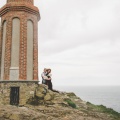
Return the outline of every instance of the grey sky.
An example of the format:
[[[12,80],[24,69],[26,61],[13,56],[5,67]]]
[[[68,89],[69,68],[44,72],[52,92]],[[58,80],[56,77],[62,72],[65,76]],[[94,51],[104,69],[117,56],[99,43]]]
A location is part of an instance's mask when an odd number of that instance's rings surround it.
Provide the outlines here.
[[[41,16],[41,20],[39,23],[39,73],[41,73],[44,67],[49,67],[52,69],[53,79],[53,84],[56,85],[120,85],[120,0],[35,0],[35,4],[40,10]],[[0,7],[6,3],[2,1],[0,3]]]

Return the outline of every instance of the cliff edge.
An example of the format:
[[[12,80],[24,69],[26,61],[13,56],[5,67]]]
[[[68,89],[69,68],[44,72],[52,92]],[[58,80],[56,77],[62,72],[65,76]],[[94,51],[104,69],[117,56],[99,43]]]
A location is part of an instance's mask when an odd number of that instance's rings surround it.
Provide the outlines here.
[[[120,120],[120,113],[117,112],[112,109],[106,107],[102,105],[94,105],[88,102],[86,102],[82,100],[73,93],[59,92],[59,93],[48,90],[47,86],[42,84],[41,84],[37,86],[35,91],[32,97],[30,97],[27,101],[27,103],[21,106],[2,105],[0,105],[0,120]]]

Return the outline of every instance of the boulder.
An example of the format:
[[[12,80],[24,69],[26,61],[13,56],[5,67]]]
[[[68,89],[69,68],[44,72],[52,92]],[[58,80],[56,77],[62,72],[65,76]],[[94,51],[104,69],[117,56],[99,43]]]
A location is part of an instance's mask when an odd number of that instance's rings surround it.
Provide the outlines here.
[[[53,99],[51,95],[48,93],[47,93],[44,98],[44,101],[49,101]]]
[[[40,84],[40,86],[39,84],[35,91],[35,96],[39,98],[40,99],[44,99],[44,97],[46,94],[48,90],[46,85],[44,85]]]

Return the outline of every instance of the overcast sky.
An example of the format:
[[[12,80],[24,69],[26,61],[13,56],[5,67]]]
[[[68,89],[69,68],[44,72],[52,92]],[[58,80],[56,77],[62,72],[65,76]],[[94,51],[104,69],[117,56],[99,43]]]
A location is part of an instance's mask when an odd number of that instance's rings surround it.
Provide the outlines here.
[[[56,87],[56,85],[120,85],[120,0],[35,0],[35,5],[40,9],[41,19],[39,22],[39,78],[41,82],[41,73],[44,68],[51,68],[52,70],[53,83]],[[6,3],[2,0],[0,2],[0,7]]]

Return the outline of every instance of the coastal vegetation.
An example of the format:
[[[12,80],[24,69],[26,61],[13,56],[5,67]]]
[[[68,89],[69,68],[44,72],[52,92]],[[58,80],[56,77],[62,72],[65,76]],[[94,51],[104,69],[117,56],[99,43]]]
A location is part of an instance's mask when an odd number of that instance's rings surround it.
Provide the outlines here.
[[[89,102],[85,103],[88,105],[88,110],[91,111],[95,111],[108,114],[116,120],[120,120],[120,113],[117,112],[111,108],[107,108],[106,106],[102,105],[95,105]]]
[[[95,105],[89,102],[84,101],[71,92],[70,93],[64,92],[59,92],[59,93],[49,90],[46,85],[41,84],[37,86],[35,90],[34,95],[29,98],[23,98],[28,100],[27,101],[27,102],[23,104],[18,106],[4,105],[0,104],[0,120],[120,120],[120,113],[117,112],[110,108],[106,108],[105,106],[101,105]]]
[[[70,99],[64,99],[64,101],[66,101],[70,107],[71,106],[72,108],[76,108],[76,104]]]

